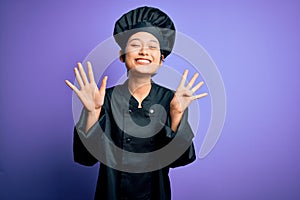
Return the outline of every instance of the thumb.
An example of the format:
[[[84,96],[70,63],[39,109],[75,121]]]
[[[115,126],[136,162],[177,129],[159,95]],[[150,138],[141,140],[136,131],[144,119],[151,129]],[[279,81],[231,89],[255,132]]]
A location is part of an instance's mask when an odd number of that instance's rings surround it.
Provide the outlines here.
[[[106,88],[108,76],[106,76],[102,79],[102,83],[99,90],[100,92],[104,92]]]

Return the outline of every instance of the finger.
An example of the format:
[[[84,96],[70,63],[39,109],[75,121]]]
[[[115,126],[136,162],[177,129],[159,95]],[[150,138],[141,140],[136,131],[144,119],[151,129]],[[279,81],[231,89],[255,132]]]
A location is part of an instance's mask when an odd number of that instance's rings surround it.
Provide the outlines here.
[[[91,84],[92,83],[94,82],[94,76],[91,63],[88,61],[87,63],[88,71],[88,76]]]
[[[80,87],[81,88],[85,87],[84,86],[83,82],[79,73],[78,69],[75,67],[74,70],[76,78],[77,81]]]
[[[67,80],[65,80],[65,82],[78,96],[79,89],[78,91],[77,87],[72,84],[72,83]]]
[[[197,95],[193,96],[193,100],[198,99],[199,99],[208,95],[208,93],[204,93]]]
[[[186,81],[188,73],[188,70],[185,70],[182,76],[182,77],[179,87],[182,86],[183,87]]]
[[[78,68],[82,79],[85,86],[88,82],[87,77],[82,65],[79,61],[78,64]]]
[[[192,93],[194,93],[205,83],[202,81],[200,82],[196,85],[196,86],[191,89]]]
[[[104,92],[106,88],[107,81],[108,77],[106,76],[102,79],[102,83],[101,86],[99,90],[101,91],[99,92]]]
[[[190,81],[187,86],[188,89],[190,89],[193,85],[195,81],[199,75],[199,73],[195,73]]]

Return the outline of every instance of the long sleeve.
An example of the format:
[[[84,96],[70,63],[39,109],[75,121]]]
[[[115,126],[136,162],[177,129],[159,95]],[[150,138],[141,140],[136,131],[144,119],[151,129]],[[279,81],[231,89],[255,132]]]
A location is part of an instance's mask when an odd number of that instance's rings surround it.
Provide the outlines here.
[[[98,160],[92,155],[91,154],[86,148],[79,137],[78,132],[75,126],[74,128],[73,145],[73,155],[74,161],[80,164],[88,166],[92,166],[97,163]]]
[[[84,108],[78,122],[74,128],[73,145],[73,155],[74,161],[80,164],[88,166],[91,166],[97,163],[98,161],[89,151],[84,144],[83,141],[88,142],[86,141],[91,140],[91,135],[101,134],[100,127],[102,131],[104,127],[105,129],[105,115],[102,111],[98,122],[95,123],[88,133],[84,133],[86,121],[86,111]]]
[[[173,168],[186,165],[193,162],[196,158],[194,146],[192,139],[194,138],[194,135],[188,121],[188,108],[184,113],[180,123],[177,131],[175,133],[170,127],[170,120],[169,120],[164,128],[165,130],[166,136],[168,140],[172,140],[176,139],[175,143],[174,143],[176,146],[176,150],[174,147],[174,150],[178,152],[182,152],[182,149],[186,149],[183,154],[172,163],[168,166],[172,168]]]

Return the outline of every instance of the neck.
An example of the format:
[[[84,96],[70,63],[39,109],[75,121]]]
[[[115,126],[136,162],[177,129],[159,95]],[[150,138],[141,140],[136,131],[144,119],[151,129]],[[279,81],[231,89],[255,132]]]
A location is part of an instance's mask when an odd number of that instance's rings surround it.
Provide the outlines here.
[[[128,84],[128,88],[131,93],[131,95],[135,97],[135,99],[139,102],[139,106],[141,109],[141,104],[144,98],[147,97],[151,89],[151,76],[130,76],[129,74]]]
[[[151,86],[151,76],[139,76],[133,75],[129,73],[128,80],[128,87],[131,93],[143,92],[143,89],[145,89],[150,86]]]

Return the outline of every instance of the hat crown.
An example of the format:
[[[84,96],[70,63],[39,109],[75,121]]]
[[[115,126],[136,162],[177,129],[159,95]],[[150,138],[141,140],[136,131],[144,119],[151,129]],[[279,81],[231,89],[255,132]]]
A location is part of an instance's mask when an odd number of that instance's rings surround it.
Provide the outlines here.
[[[170,54],[174,45],[175,37],[175,28],[174,24],[168,15],[157,8],[149,7],[145,6],[141,7],[135,9],[128,12],[123,15],[116,21],[114,29],[114,37],[119,46],[124,49],[127,43],[128,38],[133,34],[137,32],[144,31],[148,32],[152,34],[159,40],[162,53],[166,58]]]

